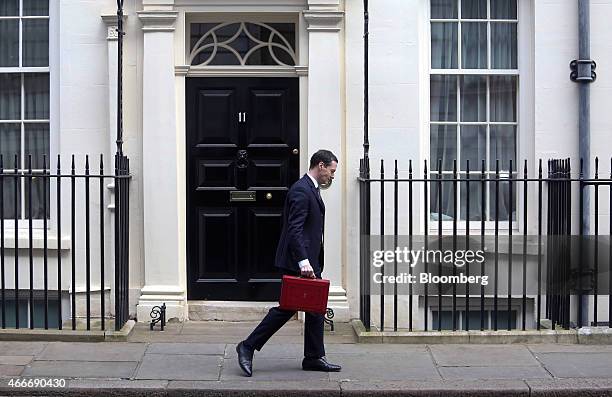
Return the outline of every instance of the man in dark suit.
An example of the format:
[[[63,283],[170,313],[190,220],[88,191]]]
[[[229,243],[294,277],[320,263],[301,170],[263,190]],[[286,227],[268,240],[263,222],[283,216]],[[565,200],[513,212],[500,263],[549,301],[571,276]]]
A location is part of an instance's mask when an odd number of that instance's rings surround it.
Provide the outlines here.
[[[327,150],[319,150],[311,157],[309,171],[290,187],[286,198],[283,216],[283,225],[276,253],[275,264],[284,274],[314,278],[320,278],[323,270],[323,236],[325,208],[319,190],[320,184],[329,184],[333,180],[338,161],[335,155]],[[295,315],[295,311],[288,311],[275,307],[270,309],[267,315],[245,340],[239,343],[236,348],[239,364],[248,377],[252,375],[252,361],[254,350],[260,350],[270,337]],[[304,358],[302,364],[304,370],[332,372],[340,371],[341,367],[327,362],[325,358],[325,352],[323,340],[324,332],[324,318],[322,314],[306,312],[305,317],[304,346]]]

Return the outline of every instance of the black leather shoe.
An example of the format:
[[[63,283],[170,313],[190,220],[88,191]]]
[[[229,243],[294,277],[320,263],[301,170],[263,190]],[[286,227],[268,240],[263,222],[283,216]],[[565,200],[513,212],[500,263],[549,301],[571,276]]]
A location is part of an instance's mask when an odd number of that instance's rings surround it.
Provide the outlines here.
[[[320,358],[304,358],[302,364],[303,370],[310,371],[335,372],[340,372],[342,366],[328,363],[324,357]]]
[[[253,355],[254,351],[246,346],[241,341],[236,347],[236,351],[238,355],[238,362],[241,369],[245,372],[246,376],[251,377],[252,375],[252,363]]]

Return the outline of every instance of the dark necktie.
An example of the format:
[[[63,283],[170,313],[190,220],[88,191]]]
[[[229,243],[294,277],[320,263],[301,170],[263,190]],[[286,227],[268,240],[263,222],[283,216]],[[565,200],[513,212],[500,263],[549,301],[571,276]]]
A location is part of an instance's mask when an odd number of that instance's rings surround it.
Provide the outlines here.
[[[320,189],[318,186],[316,189],[317,195],[322,204],[323,203],[322,198],[320,194]],[[321,243],[323,247],[324,236],[324,233],[322,231],[321,239]],[[322,219],[324,219],[323,213],[322,215],[321,213]]]

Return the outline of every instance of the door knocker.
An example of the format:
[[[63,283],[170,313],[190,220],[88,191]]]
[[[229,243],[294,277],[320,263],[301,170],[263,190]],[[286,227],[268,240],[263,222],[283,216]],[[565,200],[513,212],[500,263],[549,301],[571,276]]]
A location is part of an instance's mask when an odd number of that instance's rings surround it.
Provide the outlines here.
[[[248,154],[246,150],[239,150],[237,154],[236,162],[237,168],[243,169],[248,167]]]

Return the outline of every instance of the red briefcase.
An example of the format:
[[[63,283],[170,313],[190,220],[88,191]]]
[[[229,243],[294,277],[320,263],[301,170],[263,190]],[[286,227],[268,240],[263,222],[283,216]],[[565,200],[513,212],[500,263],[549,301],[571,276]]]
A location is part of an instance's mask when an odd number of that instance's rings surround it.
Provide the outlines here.
[[[328,297],[330,282],[329,280],[297,277],[284,275],[282,279],[280,302],[280,308],[285,310],[311,312],[325,314],[327,306]]]

